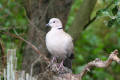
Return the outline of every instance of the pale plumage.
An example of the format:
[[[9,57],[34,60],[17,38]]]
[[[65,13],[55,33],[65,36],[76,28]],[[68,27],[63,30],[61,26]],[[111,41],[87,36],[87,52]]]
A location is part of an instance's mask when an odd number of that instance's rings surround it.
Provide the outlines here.
[[[46,44],[47,48],[52,55],[56,57],[59,57],[65,59],[66,57],[70,57],[70,56],[73,52],[73,45],[71,36],[66,33],[62,30],[56,29],[52,29],[47,33],[46,38]]]
[[[64,31],[62,28],[62,24],[60,20],[57,18],[54,18],[50,19],[49,23],[46,25],[51,27],[51,29],[46,35],[46,45],[48,50],[52,55],[54,57],[58,57],[62,59],[62,60],[66,60],[64,59],[71,57],[72,54],[73,56],[73,46],[72,37],[68,34],[65,32]]]

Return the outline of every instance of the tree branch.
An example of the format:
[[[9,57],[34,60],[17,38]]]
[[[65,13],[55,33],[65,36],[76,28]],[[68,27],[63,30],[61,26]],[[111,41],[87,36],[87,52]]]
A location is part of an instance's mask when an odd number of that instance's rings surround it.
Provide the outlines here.
[[[114,61],[120,64],[120,58],[118,58],[117,53],[118,55],[118,50],[114,50],[109,56],[109,58],[105,61],[103,61],[98,58],[97,58],[93,61],[88,63],[80,74],[81,78],[82,77],[89,71],[90,71],[90,69],[94,67],[103,68],[110,66],[110,64]]]
[[[97,58],[93,61],[89,62],[82,71],[81,73],[76,75],[71,73],[63,74],[62,77],[64,78],[60,79],[62,78],[60,76],[59,78],[57,77],[56,76],[57,80],[62,80],[62,79],[65,80],[82,80],[83,76],[89,71],[91,70],[89,69],[92,69],[94,67],[101,68],[105,68],[109,66],[110,66],[110,64],[114,61],[118,63],[119,65],[120,63],[120,58],[116,55],[118,55],[118,50],[115,50],[112,52],[111,53],[106,61],[103,61],[98,58]]]
[[[91,24],[96,20],[97,16],[96,16],[88,22],[84,27],[83,30],[84,30]]]
[[[49,60],[45,55],[41,53],[37,47],[28,41],[26,40],[16,33],[17,34],[13,34],[9,32],[1,32],[3,33],[10,36],[21,40],[28,44],[30,46],[31,46],[32,49],[41,56],[48,62],[49,62]]]
[[[93,9],[95,5],[97,0],[89,1],[91,0],[84,0],[83,4],[81,5],[79,10],[72,25],[69,29],[68,31],[72,36],[74,39],[75,40],[76,40],[80,37],[78,37],[81,31],[84,30],[91,24],[96,20],[97,16],[97,15],[93,18],[90,20],[90,17]],[[113,1],[104,8],[107,9],[110,7],[111,7],[111,5],[115,2]]]
[[[75,41],[79,38],[80,31],[81,32],[86,24],[90,21],[90,17],[95,6],[97,0],[91,0],[93,1],[89,0],[83,0],[83,2],[80,7],[77,14],[76,15],[76,16],[71,27],[68,29],[68,34],[69,32]]]
[[[96,20],[97,16],[97,15],[92,19],[84,26],[83,30],[84,30],[91,24]],[[107,9],[112,5],[114,1],[113,0],[110,4],[105,7],[105,9]]]
[[[5,53],[4,44],[3,46],[2,39],[0,37],[0,43],[1,55],[2,57],[1,58],[3,67],[2,65],[3,69],[4,68],[6,64]]]

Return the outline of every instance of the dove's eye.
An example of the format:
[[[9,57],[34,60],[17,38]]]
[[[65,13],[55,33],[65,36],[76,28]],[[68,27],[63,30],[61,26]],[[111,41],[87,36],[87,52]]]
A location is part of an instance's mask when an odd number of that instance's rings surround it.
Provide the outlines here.
[[[52,22],[55,23],[55,21]]]

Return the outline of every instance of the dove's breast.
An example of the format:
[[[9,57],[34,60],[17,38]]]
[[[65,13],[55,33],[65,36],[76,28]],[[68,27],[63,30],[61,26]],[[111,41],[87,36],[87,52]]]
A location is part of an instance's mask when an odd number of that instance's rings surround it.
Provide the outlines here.
[[[68,46],[69,42],[72,42],[71,37],[67,35],[64,31],[58,30],[60,31],[49,31],[46,36],[46,45],[49,52],[54,56],[59,57],[66,58],[68,51],[67,53],[68,48],[66,48],[70,46],[69,45]],[[72,48],[73,46],[74,45],[71,46]]]

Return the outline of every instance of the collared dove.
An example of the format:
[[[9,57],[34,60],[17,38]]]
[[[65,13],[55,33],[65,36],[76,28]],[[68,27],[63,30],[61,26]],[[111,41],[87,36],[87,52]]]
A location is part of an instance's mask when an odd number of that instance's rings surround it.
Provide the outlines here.
[[[46,40],[46,45],[48,50],[51,54],[53,57],[53,62],[55,58],[59,58],[63,60],[62,61],[60,65],[61,66],[62,65],[63,67],[63,62],[66,58],[70,58],[68,59],[72,58],[73,54],[73,45],[72,38],[68,33],[64,32],[63,28],[62,23],[58,18],[52,18],[48,21],[50,22],[45,26],[47,26],[51,27],[50,31],[46,34],[46,38],[45,42]]]

